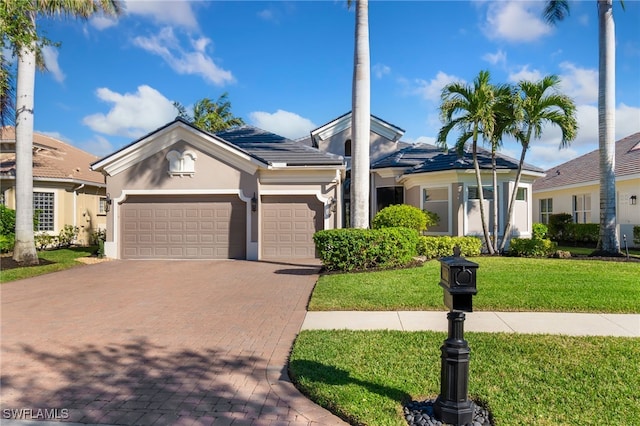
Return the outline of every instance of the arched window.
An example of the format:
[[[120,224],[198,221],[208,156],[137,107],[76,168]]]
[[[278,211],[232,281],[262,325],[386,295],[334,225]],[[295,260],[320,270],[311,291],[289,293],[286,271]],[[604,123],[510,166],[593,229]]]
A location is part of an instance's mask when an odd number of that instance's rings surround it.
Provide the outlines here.
[[[351,157],[352,153],[352,143],[351,139],[347,139],[345,142],[344,147],[344,155],[347,157]]]

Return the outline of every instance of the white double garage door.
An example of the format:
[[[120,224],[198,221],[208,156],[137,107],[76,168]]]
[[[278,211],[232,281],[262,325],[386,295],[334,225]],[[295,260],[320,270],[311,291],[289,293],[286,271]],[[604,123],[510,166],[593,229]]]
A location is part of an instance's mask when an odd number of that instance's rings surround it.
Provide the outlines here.
[[[125,259],[245,259],[247,255],[247,204],[236,195],[209,195],[205,196],[131,196],[121,205],[120,218],[121,257]],[[262,259],[315,258],[315,248],[312,237],[315,232],[323,227],[323,206],[315,196],[263,196],[259,213],[262,231],[259,247]]]

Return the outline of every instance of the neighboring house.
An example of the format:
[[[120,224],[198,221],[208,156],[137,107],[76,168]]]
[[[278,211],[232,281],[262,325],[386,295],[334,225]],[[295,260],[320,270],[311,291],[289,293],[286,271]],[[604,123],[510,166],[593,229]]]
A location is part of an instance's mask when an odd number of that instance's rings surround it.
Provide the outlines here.
[[[106,186],[104,176],[90,169],[90,164],[98,158],[73,146],[43,134],[33,133],[33,188],[34,210],[40,213],[36,232],[45,232],[55,236],[67,225],[77,226],[79,230],[77,244],[90,244],[91,234],[106,227]],[[15,209],[15,127],[2,127],[0,134],[0,190],[1,202],[9,208]]]
[[[536,222],[548,223],[549,215],[561,213],[571,214],[575,223],[600,223],[600,192],[599,151],[595,150],[587,154],[547,170],[546,177],[537,180],[533,185],[534,217]],[[616,142],[615,157],[616,192],[617,198],[616,213],[620,242],[625,234],[629,246],[633,246],[633,226],[640,225],[640,131]]]
[[[250,126],[244,126],[213,134],[205,132],[179,118],[93,164],[92,168],[106,175],[110,206],[105,251],[108,257],[130,259],[176,259],[191,258],[214,259],[283,259],[316,257],[312,236],[316,231],[338,227],[342,220],[338,202],[342,197],[343,158]]]

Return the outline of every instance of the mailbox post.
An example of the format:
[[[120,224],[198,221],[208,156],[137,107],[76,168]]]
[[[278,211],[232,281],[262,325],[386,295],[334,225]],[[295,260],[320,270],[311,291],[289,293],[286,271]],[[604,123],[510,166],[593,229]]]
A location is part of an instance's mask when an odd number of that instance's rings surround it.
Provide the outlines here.
[[[476,282],[476,273],[479,265],[469,261],[460,256],[460,249],[456,246],[453,256],[441,258],[441,279],[439,284],[444,290],[444,303],[451,311],[447,314],[448,322],[448,337],[441,348],[441,388],[440,393],[434,405],[434,413],[437,419],[445,423],[456,425],[464,425],[472,422],[474,409],[474,403],[468,399],[468,378],[470,349],[467,342],[464,338],[464,328],[465,312],[472,312],[472,297],[477,293]]]

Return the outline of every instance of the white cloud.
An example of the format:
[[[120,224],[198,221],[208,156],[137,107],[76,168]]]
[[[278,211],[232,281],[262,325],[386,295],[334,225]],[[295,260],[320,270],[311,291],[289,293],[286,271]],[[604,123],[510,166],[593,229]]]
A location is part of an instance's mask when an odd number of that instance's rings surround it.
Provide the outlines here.
[[[513,83],[517,83],[520,81],[529,81],[533,82],[542,79],[542,73],[538,70],[529,70],[528,65],[524,65],[519,71],[510,73],[508,76],[508,81]]]
[[[116,148],[113,145],[109,140],[104,137],[100,135],[94,135],[93,139],[79,144],[79,147],[87,152],[88,152],[99,157],[103,157],[110,154],[114,152]]]
[[[306,136],[312,130],[317,127],[311,120],[300,116],[294,113],[282,110],[278,110],[274,113],[258,111],[248,114],[253,125],[260,128],[291,139],[295,139]]]
[[[374,74],[376,78],[380,79],[385,75],[387,75],[391,73],[391,68],[388,66],[383,64],[377,63],[379,64],[375,64],[372,68],[373,74]]]
[[[61,69],[58,61],[59,51],[54,47],[50,46],[46,46],[42,48],[42,52],[45,64],[49,73],[51,73],[53,77],[56,81],[60,83],[64,82],[66,76]]]
[[[545,24],[542,18],[541,8],[544,2],[504,1],[496,1],[487,3],[487,9],[486,20],[481,27],[483,32],[488,39],[500,39],[512,42],[529,42],[534,41],[550,33],[552,29],[549,25]]]
[[[195,75],[199,75],[209,82],[219,86],[234,82],[235,80],[231,72],[223,69],[216,65],[211,57],[206,54],[207,47],[211,44],[211,40],[205,37],[189,40],[193,51],[187,51],[181,46],[179,41],[170,27],[165,27],[157,35],[149,37],[143,37],[141,36],[134,38],[133,43],[144,50],[159,56],[175,71],[180,74]]]
[[[458,82],[462,84],[466,84],[464,80],[455,76],[446,74],[440,71],[435,78],[428,81],[420,79],[415,80],[416,87],[412,90],[413,94],[417,94],[423,97],[424,99],[436,102],[440,100],[442,89],[447,85],[454,82]]]
[[[500,49],[495,53],[488,53],[484,55],[483,55],[482,59],[489,63],[493,65],[501,64],[502,65],[506,64],[507,56],[507,54],[501,49]]]
[[[139,137],[159,127],[172,120],[177,116],[177,112],[172,102],[152,87],[142,85],[137,88],[137,92],[121,94],[114,92],[107,88],[98,88],[96,94],[99,99],[113,105],[107,114],[97,113],[84,117],[83,123],[95,131],[100,133],[135,138]]]
[[[574,99],[577,104],[588,104],[597,102],[598,96],[598,73],[596,69],[592,69],[580,68],[568,62],[563,62],[559,65],[562,72],[560,86],[560,91]]]
[[[93,17],[89,20],[89,24],[96,29],[101,31],[114,26],[118,25],[118,20],[115,18],[108,17],[101,15]]]
[[[259,12],[258,13],[258,17],[266,21],[278,22],[274,10],[270,9],[265,9]]]
[[[198,23],[192,7],[197,2],[168,0],[143,1],[139,0],[126,0],[126,14],[139,15],[149,17],[159,24],[163,25],[167,24],[173,26],[177,26],[194,30],[198,29]]]

